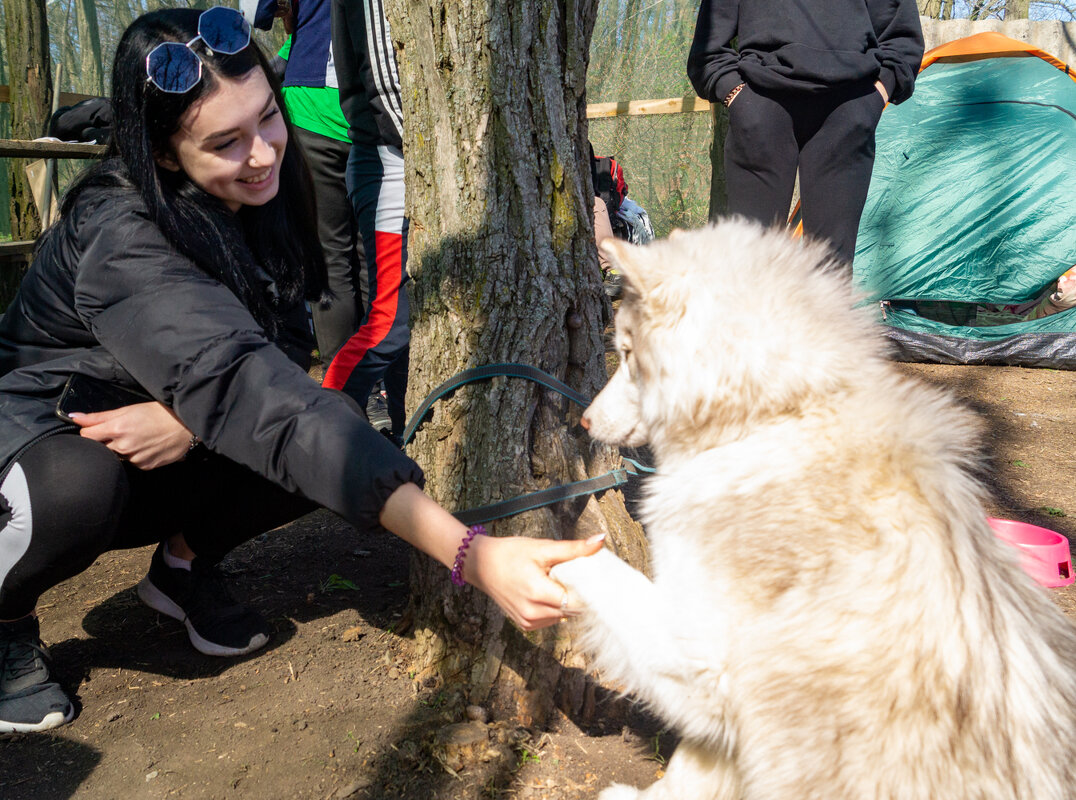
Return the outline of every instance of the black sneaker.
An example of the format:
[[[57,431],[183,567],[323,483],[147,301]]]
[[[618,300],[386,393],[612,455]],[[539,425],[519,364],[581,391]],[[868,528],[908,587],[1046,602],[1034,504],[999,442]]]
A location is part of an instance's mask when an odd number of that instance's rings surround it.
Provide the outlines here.
[[[391,420],[389,416],[387,402],[383,394],[376,390],[369,396],[366,407],[367,417],[371,425],[377,430],[382,431],[391,427]]]
[[[183,622],[193,646],[202,653],[215,656],[232,656],[246,654],[263,647],[269,639],[269,629],[265,620],[257,613],[234,600],[225,585],[223,577],[215,566],[194,558],[190,570],[169,567],[163,562],[163,542],[154,552],[148,574],[138,585],[137,593],[142,602],[156,611]]]
[[[12,622],[0,622],[0,733],[16,733],[41,731],[55,728],[70,722],[74,714],[74,707],[58,683],[50,679],[49,657],[39,638],[39,627],[37,617],[29,616]]]

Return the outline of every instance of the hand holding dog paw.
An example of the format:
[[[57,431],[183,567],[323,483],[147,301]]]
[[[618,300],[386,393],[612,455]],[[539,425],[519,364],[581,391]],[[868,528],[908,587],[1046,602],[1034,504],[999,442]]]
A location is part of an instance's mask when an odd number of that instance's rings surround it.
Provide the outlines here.
[[[583,560],[602,549],[603,535],[580,541],[561,541],[512,537],[476,537],[471,544],[472,552],[465,563],[465,579],[495,600],[515,625],[526,631],[539,629],[555,624],[572,611],[564,607],[565,589],[549,576],[555,565]]]

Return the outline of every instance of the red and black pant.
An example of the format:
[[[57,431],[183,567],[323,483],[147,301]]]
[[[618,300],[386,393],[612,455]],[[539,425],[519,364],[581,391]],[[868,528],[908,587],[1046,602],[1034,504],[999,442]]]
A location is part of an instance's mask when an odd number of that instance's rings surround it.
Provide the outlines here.
[[[378,380],[384,379],[393,434],[400,435],[404,428],[404,400],[406,392],[410,333],[406,262],[408,220],[404,212],[403,155],[397,147],[353,144],[347,165],[347,187],[365,248],[368,279],[368,295],[364,317],[358,329],[338,351],[326,371],[323,386],[343,391],[365,407],[367,397]]]

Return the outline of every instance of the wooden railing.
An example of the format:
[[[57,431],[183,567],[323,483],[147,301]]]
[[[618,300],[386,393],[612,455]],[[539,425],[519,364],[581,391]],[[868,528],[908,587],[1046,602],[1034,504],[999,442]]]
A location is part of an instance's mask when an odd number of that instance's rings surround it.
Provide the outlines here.
[[[99,157],[106,150],[103,145],[46,141],[0,139],[0,158],[90,159]],[[34,241],[12,241],[0,243],[0,270],[28,262],[33,251]],[[95,96],[86,94],[61,92],[56,100],[56,106],[72,105]],[[10,88],[6,85],[0,85],[0,103],[10,102]]]
[[[684,97],[644,100],[621,101],[606,103],[587,104],[587,119],[595,119],[622,116],[636,116],[698,112],[711,110],[711,103],[692,94]]]
[[[0,139],[0,157],[17,158],[60,158],[89,159],[96,158],[103,154],[106,146],[89,143],[71,143],[52,141],[20,140]]]

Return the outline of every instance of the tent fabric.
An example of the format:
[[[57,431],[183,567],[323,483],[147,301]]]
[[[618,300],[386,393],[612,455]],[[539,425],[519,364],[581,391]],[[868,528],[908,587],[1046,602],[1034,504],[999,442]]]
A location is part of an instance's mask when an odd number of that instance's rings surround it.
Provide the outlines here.
[[[876,162],[857,242],[853,277],[869,300],[1009,304],[1027,302],[1049,291],[1058,277],[1076,263],[1076,79],[1061,62],[1025,44],[991,32],[948,44],[927,54],[912,98],[901,105],[887,107],[878,126]],[[1043,319],[993,327],[951,325],[887,307],[883,316],[903,358],[961,363],[1008,363],[1076,367],[1076,313],[1065,312]]]
[[[1051,64],[1076,81],[1076,74],[1063,62],[1052,55],[1028,43],[1013,39],[996,32],[984,32],[937,46],[925,53],[920,68],[920,72],[937,61],[947,61],[974,60],[993,57],[1002,57],[1023,55],[1037,57]]]
[[[893,357],[902,361],[950,364],[1002,365],[1062,369],[1076,369],[1076,350],[1071,332],[1059,333],[1045,333],[1023,332],[1011,334],[1001,339],[986,340],[936,332],[924,332],[920,330],[894,327],[887,329]]]

